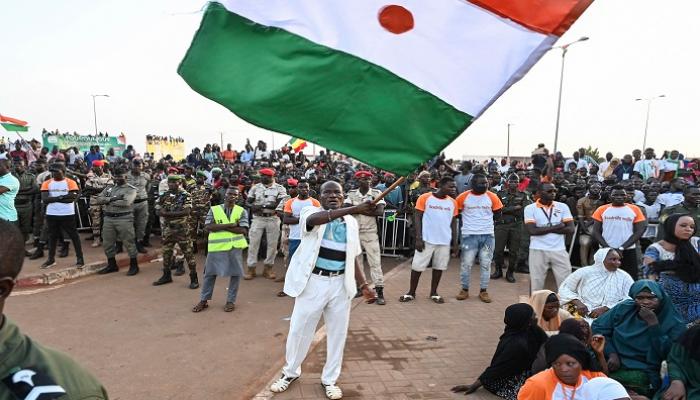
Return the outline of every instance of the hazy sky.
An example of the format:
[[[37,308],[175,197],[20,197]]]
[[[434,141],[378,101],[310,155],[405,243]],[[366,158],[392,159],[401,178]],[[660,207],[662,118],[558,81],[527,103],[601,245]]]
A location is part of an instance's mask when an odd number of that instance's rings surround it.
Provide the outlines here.
[[[94,130],[91,94],[110,94],[110,98],[97,98],[98,128],[115,134],[123,131],[139,151],[145,147],[145,134],[184,136],[188,148],[219,141],[221,131],[225,142],[241,148],[246,139],[271,141],[272,134],[241,121],[227,110],[193,92],[175,72],[201,19],[204,2],[197,0],[106,1],[102,0],[0,0],[0,50],[0,113],[30,121],[30,136],[38,137],[42,128],[91,134]],[[633,99],[663,94],[668,97],[653,101],[647,144],[660,150],[676,148],[688,155],[700,155],[699,120],[696,116],[700,84],[696,75],[700,68],[697,52],[700,29],[696,21],[700,6],[697,0],[597,0],[558,43],[563,44],[586,35],[591,40],[573,45],[567,55],[559,147],[568,156],[577,147],[591,145],[620,154],[642,146],[646,105]],[[447,149],[448,156],[506,154],[506,125],[512,122],[511,155],[526,155],[540,142],[553,146],[561,52],[554,49],[489,109],[483,116]],[[275,145],[288,141],[288,137],[275,134]]]

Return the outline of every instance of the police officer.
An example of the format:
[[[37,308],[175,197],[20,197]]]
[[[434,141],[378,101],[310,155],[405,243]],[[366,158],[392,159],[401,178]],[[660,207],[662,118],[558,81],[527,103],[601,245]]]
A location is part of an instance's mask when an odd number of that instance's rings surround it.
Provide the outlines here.
[[[163,220],[162,230],[163,274],[153,285],[158,286],[172,282],[171,268],[174,264],[174,246],[178,245],[183,254],[190,271],[190,289],[197,289],[199,285],[196,269],[196,262],[193,251],[192,239],[189,220],[192,208],[192,201],[189,193],[179,186],[183,178],[179,175],[169,175],[168,180],[168,191],[159,197],[156,207],[156,211]],[[184,275],[184,268],[176,270],[176,275]]]
[[[253,279],[256,275],[257,256],[262,242],[263,232],[266,233],[267,248],[264,263],[263,277],[274,280],[277,276],[272,271],[277,253],[281,222],[275,211],[278,205],[287,195],[286,188],[274,182],[275,170],[270,168],[264,168],[259,171],[261,178],[261,182],[254,185],[248,193],[246,203],[254,215],[249,232],[250,245],[247,258],[248,271],[243,278],[247,280]]]
[[[85,194],[89,196],[90,202],[90,209],[89,207],[93,236],[93,242],[92,247],[97,247],[100,245],[102,218],[102,206],[95,203],[98,195],[107,187],[113,185],[112,176],[108,173],[103,171],[104,160],[93,160],[91,170],[87,175],[85,187]]]
[[[503,275],[502,270],[504,262],[504,250],[507,244],[509,255],[508,268],[506,274],[506,280],[511,283],[516,282],[514,274],[518,258],[523,220],[524,207],[531,203],[526,194],[522,192],[518,191],[519,180],[516,174],[509,175],[506,185],[507,189],[498,191],[497,194],[504,206],[501,218],[495,223],[495,249],[494,253],[495,269],[490,279],[500,279]]]
[[[137,194],[133,204],[134,222],[134,228],[137,252],[144,253],[148,252],[143,245],[143,240],[145,240],[145,229],[148,219],[148,194],[149,180],[147,176],[142,173],[142,162],[139,160],[132,160],[131,172],[127,176],[127,183],[133,186],[137,189]]]
[[[107,266],[97,272],[101,274],[105,274],[118,271],[116,260],[116,251],[115,247],[117,240],[121,241],[126,248],[130,259],[130,267],[126,275],[132,276],[140,272],[137,260],[138,255],[134,238],[133,204],[137,194],[137,188],[127,183],[127,171],[121,166],[114,171],[113,184],[104,189],[91,203],[103,208],[103,216],[104,214],[102,233],[104,244],[103,248],[108,261]]]
[[[377,204],[374,214],[370,216],[361,214],[354,215],[358,222],[360,242],[362,249],[365,253],[370,269],[371,276],[377,296],[376,304],[385,305],[385,299],[383,293],[384,282],[381,264],[381,256],[377,226],[377,216],[383,215],[386,202],[381,199]],[[373,175],[370,171],[359,171],[355,173],[355,178],[358,183],[358,188],[348,192],[345,202],[345,206],[357,206],[367,201],[372,201],[382,193],[381,191],[370,187]]]
[[[14,168],[14,176],[19,180],[19,190],[15,198],[15,206],[17,213],[19,226],[26,242],[32,232],[32,223],[33,201],[34,197],[39,193],[39,187],[36,182],[36,178],[34,174],[26,171],[24,160],[16,158]]]

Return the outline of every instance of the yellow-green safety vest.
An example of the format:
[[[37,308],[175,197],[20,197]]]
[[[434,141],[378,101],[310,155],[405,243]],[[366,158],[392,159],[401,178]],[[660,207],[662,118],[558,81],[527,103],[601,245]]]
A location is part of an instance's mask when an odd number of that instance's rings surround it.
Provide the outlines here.
[[[208,252],[222,252],[229,251],[234,248],[240,249],[244,249],[248,247],[248,244],[243,234],[236,234],[226,231],[219,231],[217,232],[210,232],[208,236]],[[213,215],[214,223],[221,224],[232,224],[237,222],[241,217],[245,209],[235,204],[229,220],[222,205],[212,206],[211,209]]]

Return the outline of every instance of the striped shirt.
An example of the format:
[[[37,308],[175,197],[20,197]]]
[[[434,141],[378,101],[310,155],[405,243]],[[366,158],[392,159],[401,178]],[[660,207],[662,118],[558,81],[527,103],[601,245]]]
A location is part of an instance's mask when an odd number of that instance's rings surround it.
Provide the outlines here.
[[[327,224],[320,247],[319,253],[316,262],[316,267],[333,271],[345,270],[347,237],[347,228],[343,219],[336,219]]]

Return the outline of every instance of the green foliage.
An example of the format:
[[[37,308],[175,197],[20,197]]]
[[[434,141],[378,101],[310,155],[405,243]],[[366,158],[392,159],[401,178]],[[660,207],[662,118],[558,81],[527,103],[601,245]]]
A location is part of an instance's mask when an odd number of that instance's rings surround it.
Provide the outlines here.
[[[601,156],[597,147],[595,148],[589,145],[586,149],[586,154],[596,160],[601,161]]]

